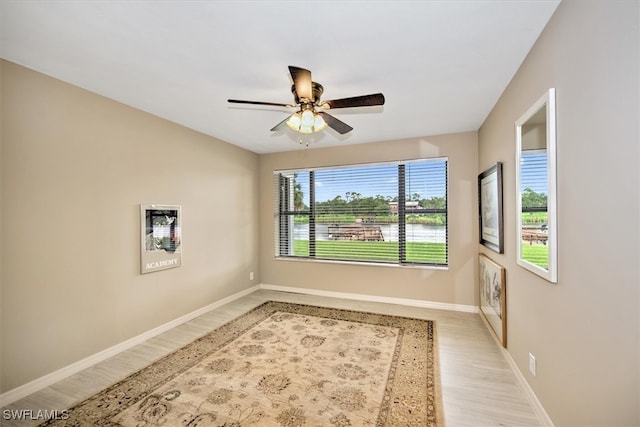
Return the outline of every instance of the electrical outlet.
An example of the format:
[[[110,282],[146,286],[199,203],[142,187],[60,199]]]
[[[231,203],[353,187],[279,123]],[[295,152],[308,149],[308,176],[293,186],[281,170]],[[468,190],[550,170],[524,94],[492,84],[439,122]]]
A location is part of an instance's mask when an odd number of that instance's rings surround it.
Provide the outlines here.
[[[254,272],[250,272],[249,276],[249,280],[254,280]]]
[[[533,376],[536,376],[536,360],[533,354],[531,353],[529,353],[529,370]]]

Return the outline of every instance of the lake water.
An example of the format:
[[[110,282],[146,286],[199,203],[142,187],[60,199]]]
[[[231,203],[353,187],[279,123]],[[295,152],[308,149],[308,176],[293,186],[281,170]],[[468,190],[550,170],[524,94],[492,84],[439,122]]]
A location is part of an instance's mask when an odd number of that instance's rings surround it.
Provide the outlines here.
[[[431,226],[420,224],[406,224],[406,231],[407,241],[441,243],[445,243],[447,239],[445,226]],[[380,224],[379,226],[382,232],[385,241],[398,241],[398,224]],[[296,224],[294,227],[294,239],[299,240],[309,240],[309,231],[308,224]],[[329,240],[328,233],[328,224],[318,224],[316,227],[316,240]]]

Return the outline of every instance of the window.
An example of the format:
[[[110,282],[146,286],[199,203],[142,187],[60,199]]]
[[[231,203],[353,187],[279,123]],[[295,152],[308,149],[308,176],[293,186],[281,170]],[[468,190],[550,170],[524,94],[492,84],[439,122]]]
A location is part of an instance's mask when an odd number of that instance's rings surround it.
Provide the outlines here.
[[[447,227],[447,159],[427,159],[396,163],[368,164],[343,167],[282,171],[274,172],[274,194],[276,210],[276,256],[314,259],[446,266],[448,262]]]
[[[557,283],[557,216],[556,171],[556,122],[555,89],[551,88],[540,98],[515,122],[516,130],[516,201],[517,249],[516,260],[517,264],[552,283]]]
[[[548,265],[549,251],[547,226],[548,222],[547,191],[547,154],[545,150],[522,150],[520,166],[521,176],[521,240],[521,257],[525,260],[546,269]]]

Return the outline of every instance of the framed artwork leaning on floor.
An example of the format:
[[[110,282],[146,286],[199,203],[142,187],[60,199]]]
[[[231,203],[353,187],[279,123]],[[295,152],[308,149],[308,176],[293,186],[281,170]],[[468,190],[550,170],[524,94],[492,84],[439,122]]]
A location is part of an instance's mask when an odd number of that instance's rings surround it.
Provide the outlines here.
[[[480,276],[479,285],[480,291],[479,306],[481,314],[489,325],[492,331],[505,348],[507,347],[506,322],[506,306],[505,269],[483,254],[479,254],[479,272]]]

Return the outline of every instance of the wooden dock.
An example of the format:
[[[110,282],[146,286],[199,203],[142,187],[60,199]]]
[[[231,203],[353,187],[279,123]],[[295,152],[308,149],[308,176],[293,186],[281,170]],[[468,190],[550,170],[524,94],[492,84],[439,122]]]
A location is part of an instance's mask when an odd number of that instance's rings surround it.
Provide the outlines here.
[[[521,233],[522,240],[529,243],[530,245],[534,243],[541,243],[546,245],[548,240],[548,234],[543,230],[546,230],[546,227],[523,227]]]
[[[332,225],[328,227],[328,234],[330,239],[335,240],[366,241],[384,241],[384,237],[381,230],[380,226],[370,225]]]

